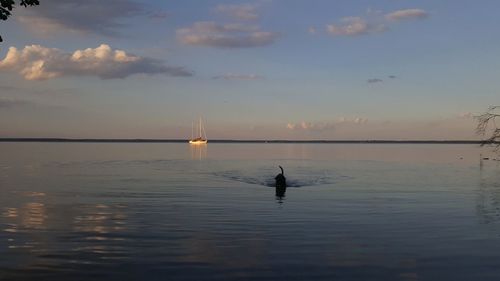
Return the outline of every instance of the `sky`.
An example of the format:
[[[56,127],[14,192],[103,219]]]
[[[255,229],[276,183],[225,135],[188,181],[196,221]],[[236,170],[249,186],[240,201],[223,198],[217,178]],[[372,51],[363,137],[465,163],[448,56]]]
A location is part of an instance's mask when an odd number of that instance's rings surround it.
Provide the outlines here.
[[[474,116],[499,103],[500,35],[499,0],[418,1],[400,0],[302,0],[206,1],[70,0],[40,0],[41,6],[15,9],[10,20],[0,23],[4,42],[0,44],[0,137],[129,138],[190,138],[193,121],[203,118],[208,139],[281,139],[300,140],[327,139],[335,140],[384,139],[409,140],[476,139]]]

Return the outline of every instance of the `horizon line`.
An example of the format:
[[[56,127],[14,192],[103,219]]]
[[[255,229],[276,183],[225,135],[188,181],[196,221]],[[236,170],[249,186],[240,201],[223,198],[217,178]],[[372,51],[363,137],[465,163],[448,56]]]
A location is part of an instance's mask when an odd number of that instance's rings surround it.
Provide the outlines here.
[[[254,140],[248,139],[215,139],[208,142],[211,143],[393,143],[436,144],[440,143],[445,144],[496,144],[499,142],[487,142],[480,140],[458,140],[412,139],[408,140],[394,139],[370,139],[354,140],[350,139],[342,140],[320,139],[310,140],[299,140],[277,139],[258,139]],[[0,138],[0,142],[76,142],[117,143],[187,143],[188,139],[160,139],[138,138],[17,138],[15,137],[11,138],[8,137],[4,138]]]

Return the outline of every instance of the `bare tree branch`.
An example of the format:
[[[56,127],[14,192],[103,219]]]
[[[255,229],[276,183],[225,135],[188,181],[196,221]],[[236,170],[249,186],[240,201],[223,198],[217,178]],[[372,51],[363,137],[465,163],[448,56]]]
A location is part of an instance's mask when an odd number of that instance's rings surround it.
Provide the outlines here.
[[[490,106],[486,112],[480,115],[474,117],[478,122],[476,129],[476,133],[485,137],[482,142],[481,146],[488,145],[493,145],[496,147],[495,150],[500,150],[500,129],[496,123],[497,117],[500,121],[500,106]]]

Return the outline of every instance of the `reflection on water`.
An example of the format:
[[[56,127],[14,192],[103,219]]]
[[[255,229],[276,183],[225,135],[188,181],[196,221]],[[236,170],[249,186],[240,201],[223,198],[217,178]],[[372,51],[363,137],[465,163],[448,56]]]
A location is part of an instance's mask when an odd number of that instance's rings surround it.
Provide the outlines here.
[[[108,205],[102,204],[85,204],[67,205],[62,202],[52,206],[50,212],[45,203],[35,202],[20,203],[21,207],[5,207],[2,213],[2,223],[4,227],[0,233],[0,238],[5,237],[7,253],[16,261],[12,267],[13,273],[17,270],[25,270],[31,268],[51,272],[54,267],[61,266],[68,263],[73,264],[96,264],[100,260],[120,260],[127,259],[130,253],[123,244],[128,238],[122,235],[126,231],[127,215],[123,210],[127,207],[123,204]],[[19,201],[41,193],[30,192],[14,193]],[[12,278],[18,275],[14,274]]]
[[[192,161],[193,160],[202,160],[207,158],[207,150],[208,145],[206,144],[202,144],[198,145],[189,145],[189,147]]]
[[[26,203],[22,209],[22,225],[26,228],[35,228],[42,229],[46,227],[45,223],[47,218],[45,206],[43,203],[33,202],[29,202],[31,203]]]
[[[5,209],[6,209],[4,213],[3,214],[2,213],[3,217],[8,218],[14,218],[18,217],[18,213],[17,208],[10,208],[6,207]]]
[[[120,205],[92,204],[90,205],[81,205],[73,211],[75,214],[73,221],[71,232],[73,236],[71,239],[74,243],[72,250],[76,256],[96,255],[102,260],[118,260],[127,259],[128,249],[122,244],[128,239],[122,235],[127,232],[127,219],[128,217],[124,211],[127,205]]]
[[[245,234],[233,240],[229,240],[225,241],[213,234],[205,233],[194,233],[190,239],[182,241],[180,246],[185,249],[186,254],[180,257],[183,262],[213,265],[231,270],[245,268],[253,266],[257,267],[264,266],[266,261],[267,243],[266,239],[258,233]]]
[[[347,180],[351,177],[339,173],[330,169],[306,167],[302,164],[291,164],[291,162],[287,168],[288,173],[287,180],[287,187],[311,187],[332,184]],[[237,170],[219,171],[214,173],[215,176],[224,178],[232,181],[249,184],[270,187],[275,187],[276,183],[275,176],[276,168],[263,166],[259,167],[251,166],[247,166],[243,168],[245,169]],[[259,163],[253,164],[258,165]]]
[[[85,207],[85,209],[92,209],[92,212],[85,215],[80,215],[75,217],[73,223],[75,231],[80,232],[85,232],[99,234],[105,234],[113,232],[123,231],[126,225],[126,215],[120,211],[121,208],[117,208],[111,209],[108,205],[98,204],[93,206]],[[96,236],[104,241],[105,237],[104,237]]]
[[[6,247],[11,250],[22,249],[28,249],[31,251],[37,247],[41,242],[37,240],[29,237],[36,232],[46,230],[47,213],[45,204],[38,202],[28,202],[21,205],[21,207],[12,207],[8,206],[4,208],[2,215],[4,223],[2,231],[5,233],[5,237],[7,241]],[[23,196],[31,196],[28,194],[23,194]]]
[[[34,229],[43,229],[47,226],[45,224],[47,217],[44,203],[30,202],[24,204],[21,208],[10,207],[5,207],[2,215],[8,222],[8,228],[5,228],[4,231],[9,232],[17,232],[21,230]]]
[[[240,145],[211,144],[211,156],[207,157],[206,146],[186,148],[186,144],[143,144],[127,145],[91,144],[23,146],[13,154],[11,146],[0,145],[0,162],[0,167],[5,167],[0,180],[0,280],[322,280],[500,280],[500,173],[496,166],[484,164],[481,171],[477,160],[465,162],[478,151],[473,147],[433,146],[377,146],[363,146],[356,152],[353,146],[309,145]],[[274,178],[279,164],[286,167],[288,190],[276,188]],[[465,160],[457,160],[458,152]],[[402,157],[416,155],[412,160]]]
[[[476,208],[482,222],[488,224],[496,222],[496,223],[500,223],[500,165],[497,164],[484,166],[486,165],[481,162],[481,175],[477,199]]]
[[[282,203],[284,199],[286,191],[286,186],[276,186],[275,190],[275,194],[276,198],[279,203]]]

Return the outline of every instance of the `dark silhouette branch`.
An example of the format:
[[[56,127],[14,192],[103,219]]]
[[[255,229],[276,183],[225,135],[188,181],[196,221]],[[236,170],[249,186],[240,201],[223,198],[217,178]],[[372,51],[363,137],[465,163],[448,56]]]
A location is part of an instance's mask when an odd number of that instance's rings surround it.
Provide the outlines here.
[[[496,146],[496,150],[500,150],[500,129],[496,123],[497,118],[500,119],[500,106],[491,106],[486,112],[478,116],[475,116],[475,118],[478,122],[476,129],[476,134],[487,137],[482,142],[482,146],[487,145],[492,145]]]
[[[12,11],[16,5],[15,0],[0,0],[0,20],[6,20],[12,15]],[[39,0],[21,0],[19,4],[21,6],[27,7],[30,6],[34,6],[39,5]],[[4,42],[1,36],[0,37],[0,42]]]

